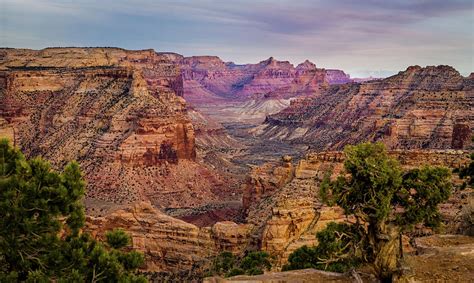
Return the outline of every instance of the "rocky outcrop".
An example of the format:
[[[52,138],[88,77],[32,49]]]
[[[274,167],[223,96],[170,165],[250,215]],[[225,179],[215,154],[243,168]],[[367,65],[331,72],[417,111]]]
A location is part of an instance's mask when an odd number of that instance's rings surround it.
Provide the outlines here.
[[[271,254],[274,258],[273,266],[277,269],[286,263],[288,256],[295,250],[304,245],[312,246],[317,244],[316,233],[326,227],[327,223],[334,221],[346,221],[342,209],[323,205],[319,200],[319,185],[316,176],[323,176],[331,169],[334,175],[343,165],[332,158],[326,161],[308,162],[308,158],[301,161],[295,166],[288,163],[292,160],[288,157],[284,157],[280,163],[268,163],[254,169],[248,182],[244,188],[243,201],[243,206],[247,213],[247,222],[253,225],[254,236],[259,248]]]
[[[328,83],[332,85],[335,84],[343,84],[347,83],[352,82],[352,81],[349,75],[344,72],[345,71],[334,69],[328,69],[327,71],[326,69],[326,74]]]
[[[350,82],[350,77],[340,70],[328,70],[316,68],[316,65],[307,60],[295,67],[287,61],[278,61],[272,57],[256,64],[237,65],[233,63],[225,63],[217,57],[211,56],[187,57],[180,61],[182,65],[186,99],[197,104],[210,101],[219,102],[219,98],[234,99],[246,99],[257,95],[278,98],[287,98],[299,95],[319,93],[320,88],[332,84],[338,84]]]
[[[165,272],[174,273],[192,270],[198,270],[202,271],[212,263],[212,259],[222,251],[228,251],[240,255],[246,247],[249,236],[250,226],[245,224],[237,224],[233,222],[219,222],[210,227],[201,228],[169,216],[155,209],[150,203],[139,202],[125,209],[116,211],[104,217],[89,217],[87,221],[86,230],[91,232],[94,237],[104,238],[106,231],[118,228],[123,229],[129,233],[132,239],[132,248],[139,251],[143,252],[146,258],[144,270],[154,272]]]
[[[295,70],[293,65],[287,61],[279,61],[271,57],[270,58],[259,63],[255,66],[250,66],[249,70],[255,70],[250,79],[241,81],[237,84],[234,87],[236,94],[241,97],[247,97],[253,94],[265,94],[289,85],[295,79]]]
[[[293,178],[294,172],[291,157],[282,157],[281,165],[277,166],[273,163],[267,163],[259,167],[254,168],[251,173],[246,184],[244,186],[244,191],[242,199],[244,209],[249,208],[252,203],[257,203],[261,200],[263,196],[273,192],[289,182]]]
[[[243,203],[247,213],[247,222],[253,225],[253,237],[254,245],[274,256],[274,266],[278,268],[285,264],[290,253],[304,245],[317,245],[315,234],[325,228],[330,221],[353,221],[345,216],[342,209],[337,207],[328,207],[322,204],[319,199],[319,184],[328,172],[333,179],[343,171],[344,153],[335,151],[333,152],[322,152],[309,154],[296,165],[289,175],[288,170],[289,166],[284,162],[267,164],[254,169],[244,189]],[[468,151],[440,150],[431,151],[417,150],[405,151],[397,150],[389,152],[389,155],[397,159],[403,168],[407,169],[424,165],[436,165],[457,168],[470,162]],[[448,223],[455,221],[461,205],[466,199],[462,192],[452,195],[448,202],[440,206],[441,213]]]
[[[335,70],[328,70],[317,68],[315,64],[307,60],[306,61],[298,65],[295,69],[294,81],[271,92],[265,94],[264,98],[269,99],[282,98],[286,99],[301,96],[317,96],[331,84],[336,84],[341,83],[336,80],[332,74],[337,71],[343,74],[343,71]]]
[[[88,198],[117,203],[126,203],[138,200],[151,200],[156,206],[192,206],[217,199],[214,191],[219,191],[226,179],[196,161],[195,132],[188,115],[183,95],[183,83],[180,68],[175,62],[180,55],[156,53],[152,50],[130,51],[114,48],[48,48],[43,50],[0,49],[0,134],[9,138],[30,157],[41,156],[50,161],[57,168],[61,168],[70,160],[78,160],[88,182]]]
[[[268,116],[264,124],[256,129],[254,133],[266,138],[275,138],[308,145],[317,150],[339,150],[348,144],[354,144],[364,141],[383,141],[389,148],[398,149],[434,148],[441,149],[465,149],[470,147],[474,121],[474,81],[470,78],[464,78],[450,66],[425,67],[414,66],[399,74],[382,80],[333,86],[317,97],[306,97],[292,101],[291,105],[279,113]]]
[[[287,61],[279,61],[271,57],[256,64],[237,65],[233,63],[225,63],[216,56],[193,56],[179,60],[182,70],[184,81],[184,91],[186,100],[199,111],[221,122],[241,122],[255,124],[263,122],[266,116],[276,113],[289,106],[291,99],[295,97],[318,95],[332,84],[339,84],[349,82],[349,76],[342,71],[317,68],[315,64],[307,60],[295,67]]]

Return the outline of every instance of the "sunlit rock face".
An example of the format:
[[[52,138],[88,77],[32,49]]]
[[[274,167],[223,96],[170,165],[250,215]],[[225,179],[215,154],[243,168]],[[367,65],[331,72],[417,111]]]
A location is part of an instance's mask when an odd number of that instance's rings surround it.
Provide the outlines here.
[[[351,82],[350,77],[340,70],[329,70],[317,68],[315,64],[307,60],[296,67],[287,61],[279,61],[272,57],[255,64],[237,65],[231,62],[223,62],[220,58],[213,56],[192,56],[179,60],[183,74],[185,99],[199,110],[222,122],[232,122],[259,123],[263,122],[266,116],[277,113],[289,105],[291,98],[305,96],[316,96],[333,84],[341,84]]]
[[[221,98],[245,99],[256,95],[283,96],[288,97],[317,92],[321,87],[333,84],[339,84],[351,82],[350,76],[339,70],[328,70],[317,68],[315,64],[307,60],[295,67],[287,61],[280,61],[271,57],[256,64],[237,65],[231,62],[224,62],[217,56],[194,56],[186,57],[180,61],[182,68],[186,97],[189,101],[209,100]]]
[[[321,202],[319,194],[319,185],[328,172],[333,180],[343,172],[345,156],[342,151],[312,152],[292,166],[290,157],[285,157],[279,162],[268,163],[253,169],[244,188],[243,199],[244,208],[247,214],[247,222],[253,226],[255,246],[271,254],[274,259],[274,266],[279,267],[286,263],[290,254],[298,248],[304,245],[317,245],[316,233],[324,229],[329,222],[355,221],[344,216],[344,211],[338,207],[328,207]],[[393,150],[388,152],[389,156],[398,160],[403,169],[408,169],[428,165],[456,168],[470,164],[469,151],[453,150]],[[458,215],[462,206],[466,204],[469,191],[454,193],[448,201],[439,207],[449,233],[454,233],[459,220]],[[459,183],[457,176],[453,176],[453,181]],[[433,231],[424,231],[431,234]]]
[[[414,66],[399,74],[382,80],[333,86],[329,88],[317,97],[306,97],[294,100],[289,107],[276,114],[268,116],[264,124],[256,129],[254,133],[263,137],[281,139],[299,143],[305,143],[318,150],[341,149],[348,144],[354,144],[364,141],[383,141],[389,148],[408,149],[422,148],[453,149],[465,149],[470,147],[474,121],[474,79],[462,77],[454,68],[447,66],[432,66],[424,68]]]
[[[76,160],[80,163],[88,184],[88,198],[117,203],[126,203],[138,200],[149,200],[158,206],[191,206],[209,202],[217,198],[212,190],[218,191],[225,181],[208,168],[196,162],[195,131],[187,112],[186,104],[183,98],[183,82],[179,65],[175,63],[182,56],[175,54],[157,54],[153,50],[131,51],[114,48],[50,48],[42,50],[0,49],[0,135],[8,137],[30,157],[42,156],[60,170],[68,160]]]
[[[142,269],[158,272],[162,271],[171,273],[187,271],[197,267],[208,267],[214,257],[223,251],[228,251],[238,255],[244,252],[249,235],[251,226],[244,224],[238,224],[229,221],[216,223],[211,227],[200,228],[194,225],[169,216],[161,212],[146,202],[137,202],[124,209],[116,211],[103,217],[89,217],[87,221],[86,230],[90,231],[94,237],[104,238],[106,232],[113,229],[118,228],[126,230],[132,238],[132,248],[144,253],[146,258],[146,265]]]

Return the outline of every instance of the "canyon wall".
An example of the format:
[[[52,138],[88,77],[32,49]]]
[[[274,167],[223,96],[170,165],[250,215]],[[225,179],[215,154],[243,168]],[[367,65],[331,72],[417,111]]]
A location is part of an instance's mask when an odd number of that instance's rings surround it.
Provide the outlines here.
[[[307,60],[295,67],[287,61],[280,61],[271,57],[256,64],[237,65],[231,62],[224,63],[220,58],[213,56],[193,56],[178,60],[183,72],[185,99],[199,111],[221,122],[231,123],[236,121],[240,123],[261,124],[267,115],[276,113],[289,106],[290,100],[296,97],[318,95],[332,84],[343,84],[352,80],[341,70],[327,70],[320,68]]]
[[[144,253],[146,265],[142,269],[153,272],[183,273],[187,271],[201,272],[212,263],[213,258],[223,251],[229,251],[239,255],[245,250],[249,238],[250,226],[245,224],[237,224],[233,222],[219,222],[210,227],[200,228],[194,225],[169,216],[155,209],[149,202],[137,202],[127,208],[116,211],[103,217],[88,217],[87,221],[86,230],[91,232],[94,237],[104,238],[107,231],[118,228],[126,230],[132,238],[132,248]]]
[[[70,160],[78,160],[88,183],[87,198],[114,203],[127,203],[139,200],[149,200],[159,207],[190,206],[209,202],[217,198],[216,193],[225,183],[225,179],[196,161],[195,131],[187,112],[186,104],[183,98],[183,82],[179,65],[174,62],[180,58],[177,54],[157,54],[153,50],[131,51],[114,48],[49,48],[42,50],[0,49],[0,134],[8,138],[29,157],[40,156],[50,161],[54,167],[60,169]]]
[[[259,97],[265,95],[266,98],[287,98],[299,95],[307,95],[317,93],[320,89],[332,84],[341,84],[350,82],[350,77],[340,70],[327,70],[319,68],[307,60],[295,67],[287,61],[278,61],[272,57],[256,64],[237,65],[231,62],[225,63],[220,58],[213,56],[195,56],[185,58],[181,61],[186,96],[187,100],[198,104],[203,101],[215,101],[219,102],[219,98],[234,99],[246,99]]]
[[[310,145],[314,150],[339,150],[348,144],[354,144],[364,141],[383,141],[389,148],[396,149],[434,148],[441,149],[463,149],[470,148],[474,121],[474,79],[462,77],[454,68],[447,66],[432,66],[424,68],[414,66],[399,74],[382,80],[333,86],[318,96],[300,98],[292,101],[289,107],[276,114],[268,116],[264,124],[255,129],[253,133],[263,138],[273,138]]]

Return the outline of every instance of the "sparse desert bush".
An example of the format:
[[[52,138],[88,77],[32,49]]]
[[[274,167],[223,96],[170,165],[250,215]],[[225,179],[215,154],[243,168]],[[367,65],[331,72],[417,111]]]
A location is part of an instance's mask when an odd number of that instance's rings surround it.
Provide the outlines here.
[[[223,252],[216,257],[213,262],[209,275],[223,275],[227,277],[246,274],[247,275],[254,275],[263,274],[265,270],[270,270],[271,268],[270,257],[268,253],[259,251],[254,251],[249,253],[240,259],[235,256],[229,252]]]
[[[240,263],[240,268],[244,270],[246,274],[251,275],[263,274],[265,269],[266,270],[270,270],[271,268],[270,257],[268,253],[259,251],[253,251],[255,252],[251,252],[244,257]]]
[[[465,180],[465,184],[470,186],[473,187],[474,185],[474,154],[473,152],[470,156],[471,160],[470,164],[469,164],[466,166],[459,169],[459,177]]]
[[[461,211],[461,225],[460,229],[462,233],[467,235],[474,236],[474,198],[470,198],[467,204],[463,206],[462,210]]]
[[[474,187],[474,153],[471,153],[470,157],[471,159],[471,163],[466,166],[458,169],[456,173],[459,173],[460,178],[465,179],[465,186],[468,185],[472,187]],[[474,142],[474,135],[472,138],[473,144]]]
[[[314,247],[303,246],[292,253],[289,258],[287,265],[283,266],[283,270],[290,270],[310,268],[336,272],[345,272],[363,262],[362,257],[363,246],[367,246],[363,241],[362,231],[358,231],[356,226],[342,223],[330,222],[325,229],[317,233],[318,245]]]
[[[225,251],[218,255],[213,261],[212,270],[211,269],[211,274],[227,274],[235,265],[237,261],[237,259],[231,252]]]

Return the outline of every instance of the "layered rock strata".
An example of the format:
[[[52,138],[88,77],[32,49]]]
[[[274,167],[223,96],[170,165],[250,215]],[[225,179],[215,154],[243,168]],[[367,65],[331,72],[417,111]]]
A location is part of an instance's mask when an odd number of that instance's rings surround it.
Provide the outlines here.
[[[290,157],[286,156],[278,163],[269,164],[254,169],[245,191],[247,216],[245,225],[227,221],[216,223],[209,227],[199,227],[164,214],[156,209],[149,203],[136,203],[129,207],[114,212],[102,217],[89,217],[87,229],[97,237],[103,237],[106,231],[115,228],[123,228],[133,236],[133,248],[145,253],[147,260],[146,270],[158,272],[164,271],[173,273],[183,271],[202,272],[208,267],[214,257],[223,251],[229,251],[237,255],[242,255],[248,250],[260,250],[269,252],[272,256],[275,270],[285,264],[290,253],[304,245],[317,245],[316,232],[323,230],[330,221],[353,221],[345,216],[341,208],[324,206],[318,199],[319,182],[327,172],[332,172],[332,177],[337,176],[343,169],[344,154],[340,152],[313,153],[294,165]],[[396,157],[404,168],[429,164],[455,167],[469,163],[469,153],[462,151],[394,151],[389,154]],[[440,207],[444,217],[459,208],[461,199],[454,201],[456,195]]]
[[[335,207],[328,207],[322,204],[319,199],[319,183],[329,171],[333,179],[343,171],[344,154],[340,152],[322,152],[309,154],[296,165],[290,167],[284,160],[279,164],[267,164],[254,170],[244,190],[244,208],[247,212],[247,222],[253,225],[253,240],[256,246],[274,256],[276,267],[280,267],[286,262],[289,255],[296,249],[304,245],[317,245],[316,233],[326,227],[327,223],[334,221],[353,221],[345,216],[342,209]],[[388,153],[398,160],[403,168],[407,169],[427,165],[445,166],[451,168],[458,168],[469,163],[469,152],[448,150],[444,151],[425,151],[421,150],[405,151],[396,150]],[[467,199],[464,193],[471,193],[461,191],[453,195],[448,202],[440,206],[443,217],[449,223],[457,221],[455,215],[459,213],[460,207]]]
[[[445,149],[465,149],[471,147],[471,139],[474,122],[474,79],[462,77],[454,68],[447,66],[431,66],[424,68],[414,66],[394,76],[382,80],[333,86],[319,96],[302,98],[292,101],[290,106],[279,113],[267,117],[265,123],[253,132],[264,138],[280,139],[309,145],[316,150],[339,150],[348,144],[354,144],[364,141],[382,141],[391,149],[422,149],[426,148]]]
[[[250,226],[227,221],[217,223],[210,227],[200,228],[194,225],[169,216],[155,209],[150,203],[138,202],[125,209],[116,211],[104,217],[88,217],[86,230],[90,231],[94,237],[104,238],[107,231],[118,228],[126,230],[132,238],[132,248],[144,253],[146,258],[146,265],[142,269],[152,272],[165,272],[174,273],[186,271],[198,267],[207,268],[214,257],[222,251],[228,251],[239,255],[245,250],[249,236]]]
[[[186,94],[190,101],[198,100],[207,97],[212,99],[212,93],[215,97],[234,98],[248,98],[254,95],[263,94],[292,96],[304,94],[311,94],[317,91],[321,86],[325,86],[333,84],[342,84],[351,82],[350,76],[339,70],[317,68],[315,64],[307,60],[295,67],[287,61],[278,61],[272,57],[256,64],[237,65],[231,62],[227,63],[223,62],[220,58],[213,56],[196,56],[192,57],[187,57],[180,61],[182,66],[183,77],[185,82]]]
[[[247,123],[261,123],[267,115],[276,113],[288,106],[291,98],[300,96],[313,95],[318,95],[330,85],[346,83],[351,81],[348,75],[339,70],[327,70],[320,68],[307,60],[295,67],[287,61],[278,61],[272,57],[256,64],[237,65],[233,63],[225,63],[220,58],[213,56],[196,56],[183,58],[180,62],[184,80],[185,98],[199,110],[219,121],[227,122],[236,121]]]
[[[72,159],[79,162],[88,182],[88,197],[115,203],[126,203],[138,200],[151,200],[156,206],[191,206],[211,201],[217,198],[213,191],[220,191],[226,180],[196,161],[195,132],[188,115],[183,95],[183,84],[180,68],[175,62],[179,56],[171,54],[157,54],[153,50],[131,51],[114,48],[48,48],[43,50],[0,49],[0,134],[10,139],[29,157],[42,156],[59,169]]]

